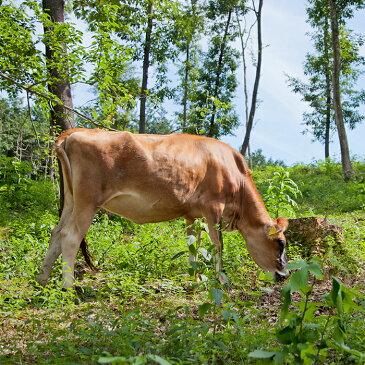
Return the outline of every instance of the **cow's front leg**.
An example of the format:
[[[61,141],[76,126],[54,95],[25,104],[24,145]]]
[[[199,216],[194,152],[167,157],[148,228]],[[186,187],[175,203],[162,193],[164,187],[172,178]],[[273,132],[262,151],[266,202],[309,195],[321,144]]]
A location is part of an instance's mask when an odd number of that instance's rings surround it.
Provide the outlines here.
[[[223,273],[223,263],[222,258],[223,246],[222,223],[222,219],[223,205],[219,204],[216,208],[211,210],[210,214],[206,214],[209,231],[209,235],[212,242],[216,246],[215,263],[215,267],[217,274],[218,279],[222,285],[224,284],[228,284],[227,278]]]
[[[227,284],[227,280],[225,275],[223,273],[223,262],[222,258],[223,248],[223,238],[221,228],[221,224],[217,223],[215,224],[210,224],[208,221],[209,235],[211,240],[213,244],[215,244],[216,248],[215,261],[215,267],[217,274],[218,280],[219,280],[221,284]]]

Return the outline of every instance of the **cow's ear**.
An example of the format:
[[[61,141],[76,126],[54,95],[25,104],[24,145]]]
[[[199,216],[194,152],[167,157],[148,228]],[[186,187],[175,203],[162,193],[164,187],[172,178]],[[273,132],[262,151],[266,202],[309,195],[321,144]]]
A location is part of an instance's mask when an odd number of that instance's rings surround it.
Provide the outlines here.
[[[284,232],[285,231],[287,230],[289,223],[287,219],[283,217],[278,217],[276,221],[277,221],[277,225],[280,229],[280,230]]]

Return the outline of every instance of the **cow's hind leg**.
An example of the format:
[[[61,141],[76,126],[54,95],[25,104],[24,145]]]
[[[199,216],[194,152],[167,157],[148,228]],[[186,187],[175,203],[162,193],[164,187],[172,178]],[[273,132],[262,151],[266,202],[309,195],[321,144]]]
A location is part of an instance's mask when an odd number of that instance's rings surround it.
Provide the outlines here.
[[[61,229],[60,224],[53,229],[49,246],[46,256],[41,266],[39,274],[35,278],[38,283],[43,286],[46,286],[51,272],[53,263],[55,262],[61,253],[60,232]]]
[[[70,217],[62,228],[60,234],[61,240],[62,264],[63,288],[68,289],[73,287],[75,279],[74,278],[74,269],[76,256],[82,240],[86,234],[91,224],[97,209],[87,209],[83,208],[81,212],[75,208]]]
[[[63,226],[65,222],[69,217],[72,211],[73,207],[73,203],[71,199],[66,199],[66,203],[63,210],[60,220],[57,226],[53,230],[51,236],[49,247],[45,258],[42,263],[39,274],[35,278],[36,281],[43,286],[47,284],[52,268],[52,266],[57,259],[61,253],[61,240],[60,233]]]

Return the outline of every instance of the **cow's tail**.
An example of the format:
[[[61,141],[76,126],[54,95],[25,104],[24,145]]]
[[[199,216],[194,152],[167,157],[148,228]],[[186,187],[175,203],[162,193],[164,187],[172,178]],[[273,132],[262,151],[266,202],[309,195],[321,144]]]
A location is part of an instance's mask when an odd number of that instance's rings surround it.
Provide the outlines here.
[[[65,198],[65,186],[67,183],[67,188],[71,195],[73,195],[72,177],[71,172],[71,167],[69,159],[67,153],[65,149],[66,141],[70,131],[68,131],[61,135],[60,135],[56,141],[55,147],[58,158],[58,162],[60,175],[60,204],[59,215],[61,216],[62,212],[64,208]],[[91,270],[97,270],[96,266],[92,263],[92,256],[89,251],[87,242],[84,237],[80,244],[80,248],[83,255],[86,263]]]
[[[62,200],[64,197],[66,184],[72,196],[73,194],[73,189],[71,175],[72,177],[70,161],[67,154],[65,149],[66,141],[66,137],[63,133],[56,141],[55,148],[58,157],[60,172],[60,183],[62,196]],[[63,209],[63,205],[62,203],[61,209]]]
[[[88,245],[84,237],[81,242],[80,247],[86,263],[89,267],[92,270],[97,271],[97,267],[93,264],[92,259],[92,257],[88,249]]]

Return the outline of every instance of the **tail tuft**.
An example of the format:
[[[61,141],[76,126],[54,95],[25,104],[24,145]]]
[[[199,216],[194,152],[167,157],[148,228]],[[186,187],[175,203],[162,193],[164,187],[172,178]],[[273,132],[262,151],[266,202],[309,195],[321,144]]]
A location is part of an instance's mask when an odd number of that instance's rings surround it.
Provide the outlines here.
[[[91,270],[93,270],[97,271],[97,267],[92,263],[92,257],[88,249],[88,246],[86,241],[85,238],[83,238],[80,245],[81,250],[83,255],[85,259],[86,264],[88,265]]]

